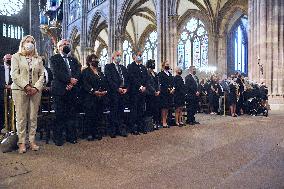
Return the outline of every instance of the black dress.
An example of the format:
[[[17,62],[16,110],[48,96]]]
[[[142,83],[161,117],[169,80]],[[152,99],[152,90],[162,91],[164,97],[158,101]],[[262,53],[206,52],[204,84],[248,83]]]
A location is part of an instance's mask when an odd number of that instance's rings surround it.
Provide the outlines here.
[[[171,88],[172,89],[174,84],[173,79],[174,81],[172,74],[170,73],[165,73],[165,71],[163,71],[159,73],[160,89],[161,89],[160,98],[160,105],[162,109],[168,109],[172,107],[173,103],[173,95],[171,94],[170,93]]]
[[[183,107],[185,103],[185,86],[183,78],[179,75],[176,75],[174,78],[174,85],[175,89],[174,98],[174,103],[175,107]]]
[[[209,90],[209,95],[208,93],[209,98],[209,102],[210,106],[214,109],[211,111],[215,112],[218,112],[219,100],[219,84],[215,83],[217,82],[211,81],[211,84]]]
[[[160,86],[159,81],[158,74],[154,72],[152,74],[149,70],[148,72],[149,78],[149,83],[147,91],[146,100],[146,112],[147,116],[152,116],[154,124],[155,124],[159,125],[160,123],[161,118],[160,115],[160,96],[155,96],[155,92],[161,91],[160,90]]]
[[[92,137],[97,137],[101,138],[101,132],[99,132],[99,128],[101,124],[101,122],[103,118],[103,112],[108,103],[108,99],[107,96],[105,96],[99,97],[94,94],[95,91],[108,91],[108,87],[107,82],[103,74],[100,72],[97,74],[94,73],[91,68],[87,67],[82,73],[82,87],[84,91],[84,102],[83,102],[86,114],[87,128],[87,130],[88,134],[94,136]]]
[[[231,83],[229,86],[229,90],[230,89],[228,97],[229,97],[229,105],[232,106],[230,105],[235,105],[237,102],[237,88],[235,84]]]

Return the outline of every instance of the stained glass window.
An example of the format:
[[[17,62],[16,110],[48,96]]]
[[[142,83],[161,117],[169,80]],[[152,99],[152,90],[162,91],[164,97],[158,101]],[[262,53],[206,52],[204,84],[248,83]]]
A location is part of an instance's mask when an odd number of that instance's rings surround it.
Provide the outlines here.
[[[158,61],[157,60],[157,33],[158,32],[154,31],[153,32],[149,34],[149,36],[146,40],[144,49],[143,50],[143,62],[145,63],[150,59]]]
[[[1,0],[0,3],[0,15],[9,16],[19,13],[19,11],[23,8],[24,0]]]
[[[69,23],[71,23],[81,17],[81,0],[72,0],[69,5]]]
[[[232,28],[229,36],[230,36],[228,44],[228,72],[231,74],[236,71],[238,71],[244,74],[245,75],[247,75],[248,71],[248,44],[247,27],[248,23],[247,16],[243,16],[236,22]]]
[[[21,39],[24,35],[24,31],[22,27],[20,26],[8,25],[4,23],[3,22],[2,29],[3,27],[2,33],[4,38],[5,37],[17,39]]]
[[[108,62],[108,55],[107,48],[103,48],[100,53],[99,60],[100,60],[101,70],[103,71],[105,67],[105,66]]]
[[[208,65],[208,33],[205,28],[205,26],[201,20],[195,18],[191,18],[184,27],[180,36],[177,49],[178,57],[177,63],[179,67],[185,69],[191,66],[192,65],[196,66],[198,68],[207,67]]]
[[[128,67],[126,66],[131,63],[133,61],[132,56],[132,54],[133,52],[131,43],[129,41],[125,40],[123,44],[123,62],[124,66]]]
[[[240,24],[236,29],[235,32],[235,42],[234,46],[235,52],[235,71],[239,71],[243,73],[247,73],[247,57],[246,59],[247,53],[247,36],[246,38],[247,33],[246,28],[243,28],[243,30]],[[241,21],[247,23],[247,20],[243,19]]]

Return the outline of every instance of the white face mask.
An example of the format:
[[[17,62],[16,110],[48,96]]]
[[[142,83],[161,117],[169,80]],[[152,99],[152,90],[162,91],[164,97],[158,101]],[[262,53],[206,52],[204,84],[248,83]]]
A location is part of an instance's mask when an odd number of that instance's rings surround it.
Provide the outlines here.
[[[26,51],[29,51],[30,52],[34,50],[34,44],[32,43],[26,43],[24,46]]]

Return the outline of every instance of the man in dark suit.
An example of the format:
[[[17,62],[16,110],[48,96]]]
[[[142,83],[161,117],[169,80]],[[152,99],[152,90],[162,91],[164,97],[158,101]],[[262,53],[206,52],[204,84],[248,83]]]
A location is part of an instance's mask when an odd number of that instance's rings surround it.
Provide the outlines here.
[[[51,83],[51,93],[54,98],[54,105],[56,118],[55,122],[54,135],[54,141],[57,146],[61,146],[64,144],[63,135],[63,130],[66,129],[66,141],[74,144],[77,143],[76,124],[76,104],[78,100],[78,79],[80,76],[80,66],[77,60],[71,56],[67,56],[71,50],[69,40],[64,39],[59,41],[57,47],[60,53],[51,57],[50,61],[51,65],[51,70],[53,74],[53,79]]]
[[[4,117],[4,90],[6,89],[8,93],[7,94],[7,95],[11,95],[11,87],[12,81],[10,73],[11,68],[11,61],[12,55],[8,54],[6,54],[3,59],[4,63],[4,65],[0,65],[0,117],[0,132],[3,127],[5,118]],[[9,98],[7,98],[7,103],[9,100]],[[9,106],[8,107],[9,109]]]
[[[114,53],[112,58],[113,62],[105,66],[105,75],[109,86],[110,92],[109,90],[110,104],[111,109],[110,114],[111,121],[110,128],[110,137],[115,138],[117,133],[123,137],[127,137],[127,134],[125,126],[122,119],[123,117],[124,109],[128,107],[127,100],[128,102],[128,88],[129,84],[128,79],[127,68],[120,64],[120,63],[122,59],[121,57],[121,53],[118,51],[114,52]]]
[[[187,106],[187,123],[191,125],[197,124],[201,124],[195,120],[195,115],[197,111],[198,105],[198,100],[199,94],[200,94],[198,90],[199,82],[198,78],[196,75],[196,68],[193,66],[192,65],[189,69],[189,74],[186,76],[185,81],[186,98]]]
[[[130,85],[129,90],[131,106],[131,122],[132,130],[133,134],[137,135],[140,132],[147,134],[146,125],[144,121],[145,108],[145,104],[146,90],[148,86],[148,75],[146,67],[142,64],[143,58],[142,59],[142,55],[139,51],[138,53],[134,53],[133,56],[134,62],[131,63],[128,67],[129,81]]]

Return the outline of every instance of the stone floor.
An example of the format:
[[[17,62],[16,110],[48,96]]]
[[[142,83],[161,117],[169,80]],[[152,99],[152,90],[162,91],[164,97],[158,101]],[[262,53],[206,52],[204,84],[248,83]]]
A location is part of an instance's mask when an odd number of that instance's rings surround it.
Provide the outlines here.
[[[258,188],[277,189],[284,188],[284,112],[272,112],[268,118],[244,116],[236,118],[201,114],[197,118],[203,123],[199,126],[163,129],[144,135],[112,139],[108,137],[95,142],[81,141],[75,145],[67,144],[62,147],[51,145],[41,144],[41,149],[38,153],[29,151],[23,155],[15,153],[0,154],[0,188],[44,188],[48,189],[63,188],[97,188],[102,189],[106,188],[151,189],[170,188],[168,189],[215,188],[225,189],[230,188],[246,188],[251,189]]]

